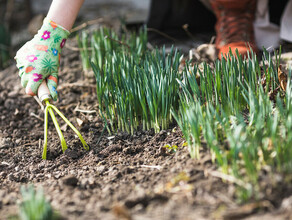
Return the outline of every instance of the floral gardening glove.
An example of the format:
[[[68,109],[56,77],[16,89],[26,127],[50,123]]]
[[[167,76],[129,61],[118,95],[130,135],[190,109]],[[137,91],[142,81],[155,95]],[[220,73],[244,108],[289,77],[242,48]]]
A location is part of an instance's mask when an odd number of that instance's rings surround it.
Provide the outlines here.
[[[44,79],[48,80],[47,81],[47,85],[49,89],[51,95],[54,101],[56,101],[58,97],[57,91],[56,90],[58,82],[58,72],[60,61],[60,56],[61,50],[64,46],[70,32],[65,29],[47,18],[45,18],[43,24],[41,28],[31,41],[27,42],[16,54],[15,58],[21,79],[21,84],[25,89],[27,94],[33,96],[37,94],[38,88]]]

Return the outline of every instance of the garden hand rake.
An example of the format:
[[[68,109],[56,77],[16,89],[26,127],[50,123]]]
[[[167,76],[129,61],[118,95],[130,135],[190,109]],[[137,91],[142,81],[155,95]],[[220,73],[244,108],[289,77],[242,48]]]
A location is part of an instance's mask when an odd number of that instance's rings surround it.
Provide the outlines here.
[[[67,123],[78,136],[82,143],[85,150],[89,150],[89,147],[85,141],[80,133],[66,117],[53,105],[49,102],[52,100],[50,93],[45,81],[43,81],[38,90],[38,96],[41,102],[45,105],[44,114],[44,141],[42,159],[46,159],[47,148],[48,118],[48,114],[50,114],[60,139],[63,153],[64,153],[67,148],[67,145],[59,125],[55,116],[54,111]]]

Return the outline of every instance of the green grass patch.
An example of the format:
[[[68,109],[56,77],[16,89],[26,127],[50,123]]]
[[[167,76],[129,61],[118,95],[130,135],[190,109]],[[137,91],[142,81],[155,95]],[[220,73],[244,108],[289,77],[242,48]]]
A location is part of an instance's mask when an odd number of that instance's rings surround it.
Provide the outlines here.
[[[255,198],[260,186],[258,181],[263,170],[267,169],[273,172],[287,173],[291,172],[292,147],[292,96],[291,71],[288,80],[286,92],[279,90],[275,99],[271,97],[270,93],[279,87],[277,67],[273,63],[270,55],[265,53],[262,63],[268,63],[267,67],[262,68],[256,57],[252,53],[250,59],[244,61],[238,56],[231,55],[227,60],[216,61],[214,71],[206,65],[201,73],[196,66],[191,73],[186,69],[183,81],[178,80],[183,92],[180,99],[180,109],[178,113],[174,109],[172,112],[187,141],[191,157],[200,158],[200,150],[202,142],[206,143],[222,172],[235,177],[243,184],[239,184],[243,190],[241,194],[241,199]],[[201,79],[195,78],[198,71]],[[261,83],[263,79],[267,79],[265,83]]]
[[[35,188],[31,185],[27,187],[22,186],[21,189],[22,200],[20,204],[19,205],[19,216],[14,216],[9,219],[13,220],[11,219],[30,220],[56,220],[61,219],[59,215],[55,212],[54,211],[51,205],[46,199],[43,190],[39,189],[37,190],[33,189]]]
[[[243,200],[251,198],[258,199],[260,189],[259,180],[264,170],[269,170],[268,176],[275,172],[283,174],[291,172],[292,166],[292,97],[291,70],[289,74],[285,91],[281,88],[278,73],[278,69],[281,51],[276,56],[275,62],[265,49],[261,62],[252,51],[247,59],[243,60],[239,54],[234,55],[230,53],[228,59],[217,60],[214,64],[214,68],[205,63],[201,69],[196,65],[192,67],[188,61],[183,71],[179,72],[181,54],[173,48],[170,53],[166,53],[165,48],[159,48],[151,51],[147,50],[147,34],[144,28],[139,33],[119,36],[108,29],[103,28],[93,33],[90,42],[88,35],[83,33],[79,40],[79,44],[84,62],[88,62],[84,67],[93,69],[96,79],[98,103],[101,115],[109,122],[107,128],[110,134],[119,130],[131,133],[140,128],[147,130],[152,128],[157,132],[168,127],[174,118],[181,129],[186,140],[190,154],[194,158],[200,158],[200,150],[204,144],[209,149],[213,159],[225,176],[232,176],[233,180],[241,189],[239,197]],[[173,149],[169,146],[170,151],[176,152]]]
[[[178,71],[181,55],[173,48],[169,54],[166,53],[164,48],[151,51],[146,50],[147,38],[146,30],[143,27],[138,34],[123,35],[119,38],[115,33],[105,28],[103,28],[93,33],[91,37],[91,61],[88,57],[88,49],[81,50],[86,58],[90,63],[96,77],[97,89],[97,94],[100,111],[104,114],[109,123],[108,129],[109,133],[114,133],[119,130],[134,134],[133,133],[140,125],[144,130],[152,128],[158,133],[161,129],[166,129],[172,121],[171,108],[177,109],[178,105],[179,93],[179,85],[175,80],[181,76]],[[82,38],[84,41],[79,40],[80,46],[89,44],[87,34],[82,33]]]

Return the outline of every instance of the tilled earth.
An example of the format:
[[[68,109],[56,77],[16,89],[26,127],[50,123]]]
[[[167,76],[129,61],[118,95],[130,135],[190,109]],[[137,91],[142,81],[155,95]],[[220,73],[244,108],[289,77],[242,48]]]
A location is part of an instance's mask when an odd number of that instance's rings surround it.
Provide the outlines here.
[[[133,136],[123,133],[112,136],[106,132],[102,135],[104,124],[96,113],[97,107],[94,80],[85,80],[83,75],[78,53],[65,48],[61,65],[59,93],[61,99],[55,104],[81,132],[90,147],[90,151],[84,151],[78,138],[62,120],[58,118],[69,148],[63,155],[59,139],[52,122],[49,124],[48,147],[48,160],[41,160],[43,135],[43,113],[40,107],[34,99],[25,95],[18,79],[16,67],[13,65],[0,73],[0,219],[6,219],[18,212],[17,204],[21,201],[20,186],[32,184],[37,187],[43,188],[47,198],[58,213],[65,219],[240,219],[244,218],[255,219],[291,219],[292,192],[291,187],[282,187],[279,182],[277,189],[265,185],[266,190],[270,196],[263,197],[263,201],[240,205],[236,202],[236,186],[229,182],[223,181],[211,160],[209,152],[205,149],[201,149],[201,160],[195,160],[190,158],[187,147],[183,147],[184,142],[181,131],[174,124],[171,129],[156,134],[152,131],[142,132],[136,132]],[[179,146],[177,152],[171,153],[163,147],[167,144]]]

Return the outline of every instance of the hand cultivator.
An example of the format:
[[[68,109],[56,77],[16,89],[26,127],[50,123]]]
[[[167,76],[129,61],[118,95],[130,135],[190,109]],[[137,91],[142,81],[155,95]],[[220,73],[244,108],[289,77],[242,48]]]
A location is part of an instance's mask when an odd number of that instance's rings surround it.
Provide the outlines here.
[[[44,141],[42,159],[46,159],[47,148],[48,118],[48,114],[50,114],[60,139],[63,153],[64,153],[67,148],[67,145],[59,125],[55,116],[54,111],[67,123],[78,136],[82,143],[85,150],[89,150],[89,147],[85,141],[80,133],[73,125],[55,106],[50,103],[51,98],[50,93],[46,84],[44,80],[38,90],[38,96],[41,102],[45,105],[44,114]]]

